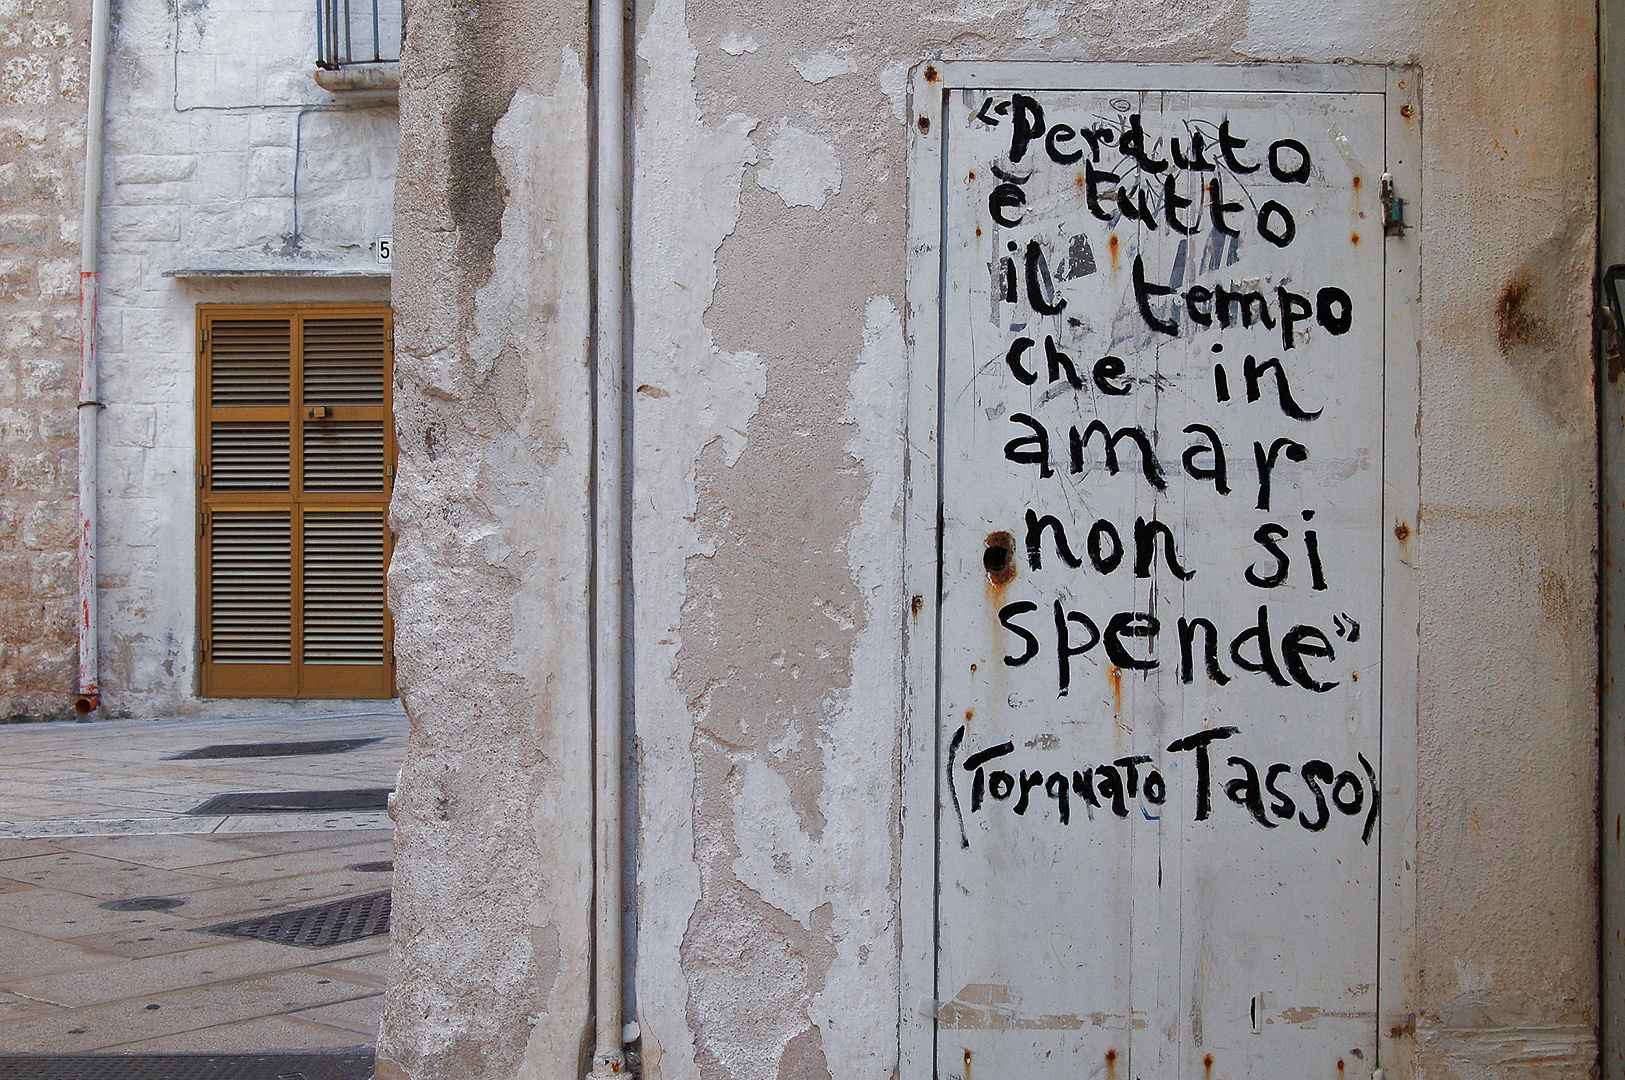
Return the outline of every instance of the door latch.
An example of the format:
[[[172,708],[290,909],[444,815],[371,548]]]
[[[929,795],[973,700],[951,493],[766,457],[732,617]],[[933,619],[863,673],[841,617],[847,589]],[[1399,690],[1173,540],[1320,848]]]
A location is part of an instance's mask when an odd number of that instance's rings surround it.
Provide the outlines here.
[[[306,419],[311,420],[321,420],[329,418],[330,414],[330,409],[326,406],[310,406],[306,408]]]
[[[1610,334],[1607,356],[1609,360],[1617,362],[1625,348],[1625,321],[1622,317],[1618,285],[1621,279],[1625,279],[1625,264],[1614,264],[1608,268],[1603,277],[1603,297]]]
[[[1395,194],[1393,176],[1389,173],[1383,173],[1380,178],[1379,197],[1383,212],[1383,228],[1385,236],[1403,236],[1409,226],[1404,220],[1404,200]]]

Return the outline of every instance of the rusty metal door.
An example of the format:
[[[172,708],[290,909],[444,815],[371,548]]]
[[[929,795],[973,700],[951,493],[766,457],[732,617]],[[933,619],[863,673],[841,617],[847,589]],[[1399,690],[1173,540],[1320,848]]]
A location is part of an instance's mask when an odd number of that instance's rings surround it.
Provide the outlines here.
[[[941,321],[918,334],[910,446],[936,451],[914,476],[910,574],[922,602],[911,633],[911,730],[905,859],[905,1055],[913,1075],[1196,1077],[1365,1076],[1379,1065],[1379,1014],[1401,1014],[1404,985],[1384,985],[1384,949],[1394,958],[1407,878],[1394,861],[1409,819],[1408,746],[1414,726],[1414,614],[1407,541],[1415,520],[1415,243],[1400,200],[1414,197],[1414,74],[1380,70],[1111,68],[1037,65],[926,65],[915,77],[914,308]]]

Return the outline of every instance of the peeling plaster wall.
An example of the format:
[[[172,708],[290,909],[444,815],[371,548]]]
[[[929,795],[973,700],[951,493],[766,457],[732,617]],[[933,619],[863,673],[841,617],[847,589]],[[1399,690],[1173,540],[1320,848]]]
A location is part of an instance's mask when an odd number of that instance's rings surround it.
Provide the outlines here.
[[[644,1070],[658,1080],[889,1080],[896,1068],[902,463],[909,331],[903,318],[907,69],[926,57],[1194,61],[1355,60],[1422,64],[1424,109],[1422,420],[1420,751],[1414,1033],[1419,1071],[1429,1077],[1589,1076],[1595,1057],[1595,454],[1589,311],[1594,212],[1594,9],[1584,3],[1127,0],[1116,4],[965,0],[750,6],[644,0],[637,6],[633,233],[635,662],[639,791],[637,990]],[[384,1046],[403,1076],[498,1075],[572,1069],[551,1008],[492,1006],[478,965],[448,960],[470,934],[447,898],[502,887],[512,908],[470,946],[482,957],[519,932],[527,899],[554,922],[585,885],[585,808],[503,832],[498,821],[561,803],[559,739],[584,756],[586,662],[548,636],[582,618],[587,563],[562,557],[545,591],[522,570],[525,529],[585,512],[585,460],[577,440],[522,488],[479,476],[544,448],[516,433],[575,391],[577,354],[561,345],[587,297],[549,250],[505,253],[511,234],[557,217],[577,159],[536,165],[529,187],[503,176],[500,240],[456,218],[462,192],[483,175],[482,150],[455,142],[467,95],[500,103],[518,160],[557,145],[562,124],[524,126],[539,94],[561,109],[567,64],[543,78],[513,59],[499,88],[461,66],[472,48],[558,58],[560,26],[499,14],[454,47],[445,13],[424,11],[412,28],[398,230],[412,259],[399,288],[402,364],[417,400],[403,411],[395,596],[403,684],[416,733],[400,798],[402,927]],[[480,377],[478,354],[497,318],[538,320]],[[490,822],[458,834],[426,812],[439,796]],[[451,685],[475,686],[504,707],[445,701]],[[491,1064],[459,1075],[446,1064],[460,1051]],[[500,758],[501,790],[468,763]],[[535,412],[506,412],[515,385]]]
[[[391,802],[400,855],[393,922],[394,964],[379,1047],[378,1077],[514,1077],[561,1080],[578,1076],[591,1040],[586,989],[590,969],[591,781],[587,582],[591,437],[588,375],[587,102],[583,8],[513,0],[480,5],[424,5],[409,9],[397,218],[397,367],[398,476],[391,513],[398,539],[389,573],[400,685],[412,722],[408,758]]]

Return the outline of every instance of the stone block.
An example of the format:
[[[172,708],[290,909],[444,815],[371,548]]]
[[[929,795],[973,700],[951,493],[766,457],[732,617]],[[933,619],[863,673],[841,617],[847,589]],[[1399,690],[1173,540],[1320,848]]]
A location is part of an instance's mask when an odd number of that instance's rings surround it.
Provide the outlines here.
[[[33,395],[42,393],[49,394],[70,389],[77,384],[77,356],[67,356],[56,350],[29,352],[23,356],[21,376],[26,393]]]
[[[77,549],[44,553],[34,560],[32,584],[37,597],[46,600],[74,595],[77,589],[76,576]]]
[[[335,146],[329,145],[306,148],[302,154],[301,167],[301,187],[308,178],[313,188],[325,182],[371,178],[370,149],[364,146]]]
[[[33,411],[25,411],[12,408],[0,408],[0,442],[12,448],[13,454],[23,442],[33,440],[39,432],[39,426]]]
[[[41,437],[50,440],[70,440],[76,438],[78,425],[76,411],[65,407],[69,404],[65,402],[63,410],[47,412],[39,417],[39,433]]]
[[[114,181],[116,185],[153,184],[187,180],[192,177],[197,167],[197,157],[192,154],[176,154],[172,155],[122,155],[113,162]]]
[[[392,143],[386,146],[374,146],[371,151],[371,175],[376,180],[392,182],[396,174],[398,159],[397,147]],[[382,191],[387,194],[390,190],[386,188]]]
[[[192,182],[192,189],[198,194],[195,201],[227,205],[242,198],[246,190],[245,183],[252,152],[235,147],[227,150],[211,150],[197,155],[197,170]]]
[[[49,329],[51,337],[58,342],[70,346],[70,351],[77,357],[79,336],[77,290],[75,286],[75,297],[71,300],[61,298],[51,305],[49,316]]]
[[[127,206],[159,206],[182,205],[189,202],[194,185],[188,182],[173,182],[132,185],[118,188],[118,201]]]
[[[26,516],[22,528],[22,539],[24,547],[30,550],[60,550],[74,546],[77,524],[76,501],[55,500],[39,502]]]
[[[0,340],[6,349],[16,352],[30,348],[36,348],[44,343],[44,313],[36,309],[19,309],[8,313],[0,324]]]
[[[10,479],[14,488],[42,492],[55,491],[58,476],[56,454],[42,452],[29,455],[19,455],[11,459]]]
[[[180,237],[180,215],[176,208],[167,206],[137,207],[111,206],[105,211],[109,237],[116,242],[151,242],[178,241]]]
[[[249,127],[249,144],[254,147],[278,146],[283,147],[291,146],[295,140],[295,118],[282,113],[262,112],[251,115]]]
[[[291,196],[294,180],[295,151],[290,147],[258,147],[251,151],[246,192],[251,197],[266,197]]]
[[[257,198],[226,204],[191,207],[187,216],[188,245],[194,250],[218,252],[237,252],[279,246],[292,234],[293,210],[291,197],[285,196],[277,199]]]
[[[11,502],[0,502],[0,546],[9,546],[16,541],[21,527],[22,515],[20,508]]]
[[[0,293],[12,299],[20,299],[32,291],[35,266],[31,260],[0,260]]]
[[[64,299],[78,296],[79,268],[76,260],[62,259],[53,259],[39,264],[35,277],[40,299]]]
[[[161,506],[158,500],[147,497],[122,498],[109,505],[103,523],[103,535],[108,541],[117,543],[129,549],[151,548],[158,544],[167,521],[178,508],[170,506]]]
[[[49,222],[45,217],[35,214],[16,213],[0,215],[0,246],[33,246],[46,244],[49,235]]]
[[[27,55],[10,57],[0,64],[0,100],[26,108],[50,105],[56,95],[52,57],[42,52]]]
[[[145,492],[148,452],[140,446],[114,446],[102,445],[99,455],[100,461],[98,479],[102,490],[105,494],[117,497],[137,496]]]
[[[59,59],[57,71],[59,94],[63,100],[75,102],[87,102],[88,56],[78,56],[70,54]]]
[[[131,447],[152,447],[156,443],[157,412],[151,405],[132,405],[119,403],[108,407],[103,413],[100,425],[105,445]]]

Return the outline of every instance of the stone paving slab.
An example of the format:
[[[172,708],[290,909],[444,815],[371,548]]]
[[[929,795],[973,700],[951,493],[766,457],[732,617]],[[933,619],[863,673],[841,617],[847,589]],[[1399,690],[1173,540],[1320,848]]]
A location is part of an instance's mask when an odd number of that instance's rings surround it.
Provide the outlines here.
[[[265,718],[0,725],[0,1021],[0,1053],[259,1051],[365,1047],[375,1038],[389,956],[387,935],[316,950],[198,932],[206,925],[317,904],[387,887],[392,874],[351,869],[392,860],[392,824],[383,811],[193,816],[184,812],[223,792],[393,787],[405,746],[405,717],[392,707],[321,718]],[[378,743],[332,755],[169,761],[171,755],[210,744],[378,737]],[[149,895],[184,900],[171,911],[110,911],[102,903]]]

